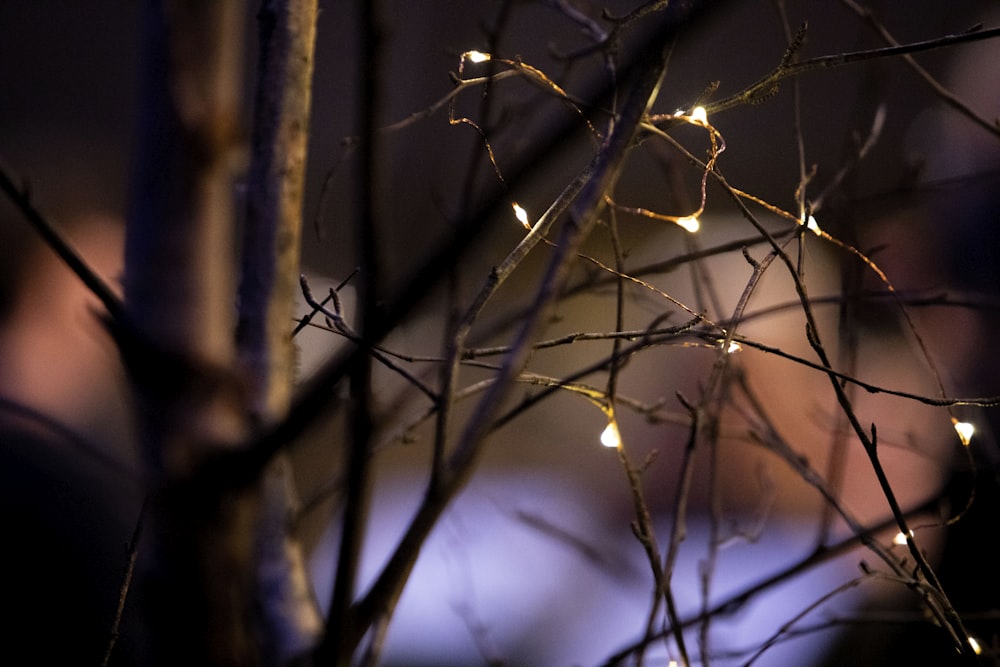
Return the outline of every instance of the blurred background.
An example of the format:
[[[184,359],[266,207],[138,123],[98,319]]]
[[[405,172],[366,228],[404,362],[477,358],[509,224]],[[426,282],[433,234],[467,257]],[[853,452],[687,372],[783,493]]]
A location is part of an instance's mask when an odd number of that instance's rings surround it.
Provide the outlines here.
[[[597,442],[607,418],[592,404],[568,392],[546,400],[493,435],[477,475],[431,537],[388,634],[387,665],[595,665],[642,636],[650,601],[649,569],[630,529],[632,502],[620,462]],[[47,660],[94,663],[104,652],[142,493],[123,373],[87,293],[38,240],[8,201],[0,201],[0,486],[7,547],[2,563],[9,636]],[[898,291],[927,301],[911,313],[949,396],[1000,394],[991,338],[998,317],[998,137],[948,108],[901,59],[883,59],[806,74],[798,81],[805,169],[815,172],[805,194],[814,200],[852,160],[879,117],[885,119],[866,158],[826,195],[816,218],[824,230],[873,256]],[[0,160],[29,185],[32,197],[103,276],[119,285],[125,212],[134,153],[141,32],[141,2],[14,0],[0,4]],[[682,619],[702,609],[701,572],[716,555],[709,600],[719,602],[850,534],[837,520],[823,530],[821,496],[773,451],[751,442],[735,397],[717,452],[697,463],[685,542],[673,581]],[[463,1],[381,2],[380,124],[388,125],[429,107],[449,92],[463,51],[488,48],[496,30],[495,55],[532,64],[573,96],[590,99],[609,82],[601,58],[560,59],[587,44],[574,10],[605,26],[599,7],[621,16],[639,2],[535,1]],[[980,532],[995,505],[996,450],[989,411],[958,407],[953,414],[978,428],[970,450],[961,449],[947,411],[912,401],[858,392],[856,407],[863,424],[877,423],[886,468],[905,510],[937,497],[954,498],[944,516],[954,515],[975,488],[976,502],[966,519],[945,531],[934,511],[921,519],[918,537],[940,567],[946,590],[985,646],[997,639],[995,550]],[[447,234],[467,197],[497,185],[475,128],[449,124],[445,110],[382,136],[379,216],[388,295]],[[352,3],[321,3],[302,259],[317,294],[349,277],[355,265],[350,217],[353,161],[341,141],[358,127],[357,21]],[[821,605],[756,662],[763,665],[888,664],[951,659],[945,643],[917,619],[916,599],[902,587],[868,580]],[[898,311],[885,299],[838,305],[833,296],[885,288],[847,254],[810,237],[803,245],[810,295],[832,299],[816,311],[833,358],[870,383],[933,397],[937,384]],[[623,369],[619,392],[656,411],[619,417],[625,448],[634,464],[650,459],[642,480],[662,548],[667,544],[688,424],[677,394],[697,400],[716,358],[714,347],[690,341],[650,349]],[[708,5],[676,41],[655,113],[688,110],[718,80],[711,102],[739,91],[776,68],[787,46],[781,15],[771,0],[741,0]],[[839,475],[842,502],[867,526],[889,515],[863,454],[850,438],[838,459],[836,404],[824,375],[746,348],[739,363],[782,437],[817,470]],[[429,424],[416,424],[427,399],[387,372],[377,398],[386,415],[362,578],[373,578],[421,498],[428,460]],[[794,213],[800,176],[793,84],[787,79],[773,97],[708,119],[727,141],[718,165],[732,185]],[[712,664],[740,664],[796,614],[856,576],[871,553],[854,548],[734,609],[711,625]],[[334,413],[292,451],[305,510],[299,519],[321,602],[328,599],[336,550],[341,425]],[[500,173],[513,170],[578,113],[543,88],[510,78],[491,90],[490,139]],[[636,216],[619,215],[621,241],[632,269],[755,234],[720,189],[710,187],[700,234]],[[615,194],[617,203],[675,215],[697,206],[700,174],[676,153],[649,140],[634,155]],[[1000,42],[984,41],[916,55],[918,63],[991,123],[1000,115]],[[738,248],[701,265],[642,276],[657,288],[720,321],[730,315],[751,273]],[[1000,25],[995,2],[871,2],[881,23],[902,43]],[[800,59],[885,46],[848,2],[786,1],[790,31],[809,21]],[[511,180],[509,194],[535,218],[590,159],[594,145],[580,128],[546,153],[526,179]],[[463,305],[524,232],[507,213],[487,220],[468,253],[455,260],[453,293]],[[504,289],[473,333],[473,345],[505,344],[538,279],[547,252],[539,249]],[[385,344],[401,354],[433,358],[441,354],[449,293],[437,290]],[[544,337],[614,327],[614,289],[605,284],[563,301]],[[785,309],[750,318],[741,334],[810,359],[801,312]],[[609,353],[611,346],[577,343],[535,355],[528,370],[562,378]],[[691,317],[648,290],[629,291],[628,325],[639,330],[660,314],[676,325]],[[750,314],[795,300],[791,282],[775,265],[750,304]],[[302,375],[342,343],[329,333],[311,328],[300,336]],[[112,664],[132,664],[141,647],[141,629],[129,613]],[[645,19],[620,35],[619,58],[625,63],[658,22]],[[255,32],[252,2],[246,18],[246,113],[249,119]],[[481,88],[458,96],[456,113],[479,120]],[[676,136],[697,156],[708,148],[703,131],[681,127]],[[650,665],[676,658],[676,646],[661,641],[649,650]],[[607,233],[599,230],[587,251],[612,264]],[[438,369],[431,361],[411,364],[413,372],[433,383]],[[462,386],[490,376],[489,369],[463,370]],[[351,319],[351,282],[341,291]]]

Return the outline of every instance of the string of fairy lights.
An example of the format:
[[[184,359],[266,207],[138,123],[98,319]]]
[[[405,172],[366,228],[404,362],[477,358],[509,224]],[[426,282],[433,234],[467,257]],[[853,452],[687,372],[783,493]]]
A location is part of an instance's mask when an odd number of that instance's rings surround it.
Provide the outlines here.
[[[678,110],[671,117],[677,121],[704,128],[711,142],[708,159],[705,164],[701,190],[701,201],[697,210],[689,214],[676,216],[667,215],[641,208],[623,206],[609,200],[618,210],[653,219],[675,223],[689,233],[697,233],[701,228],[700,216],[705,210],[707,178],[720,154],[725,150],[725,143],[720,132],[709,123],[706,107],[698,105],[688,110]],[[476,50],[470,50],[461,54],[459,69],[460,81],[466,63],[477,64],[493,61],[524,71],[535,80],[550,87],[560,97],[569,101],[569,95],[537,69],[518,61],[496,58],[491,54]],[[599,437],[600,443],[606,447],[616,449],[622,446],[622,438],[613,406],[606,404],[600,406],[606,415],[607,423]],[[778,209],[779,214],[796,221],[817,236],[842,244],[822,230],[815,216],[811,213],[804,213],[798,218]],[[974,424],[951,415],[952,423],[962,445],[969,446],[975,432]],[[516,220],[527,230],[532,230],[531,219],[526,209],[513,199],[511,209]],[[731,340],[725,352],[732,354],[742,349],[738,342]],[[504,180],[492,152],[489,148],[489,156],[499,179]],[[470,119],[456,119],[452,116],[452,122],[468,122],[481,131]],[[768,206],[773,212],[777,207]]]
[[[696,211],[686,215],[672,216],[636,207],[621,206],[608,198],[607,202],[618,210],[639,216],[676,224],[689,233],[697,233],[701,228],[700,216],[705,211],[707,179],[719,156],[726,149],[723,137],[709,122],[706,107],[698,105],[688,110],[678,110],[671,116],[674,120],[706,129],[710,142],[709,159],[704,163],[701,187],[701,202]],[[856,254],[875,271],[892,292],[892,287],[887,278],[869,259],[822,230],[815,216],[810,211],[804,211],[797,217],[739,191],[739,194],[804,227],[820,238],[824,238]],[[491,54],[475,50],[462,53],[459,68],[460,81],[466,63],[477,64],[494,61],[523,71],[532,78],[548,86],[559,96],[568,101],[570,96],[539,70],[521,62],[495,58]],[[599,436],[599,443],[607,448],[617,450],[623,447],[623,440],[613,402],[605,397],[602,401],[588,396],[605,414],[607,421]],[[961,420],[952,414],[951,421],[961,444],[966,447],[970,445],[976,429],[971,422]],[[474,122],[467,118],[455,119],[453,112],[449,120],[453,123],[464,122],[472,125],[482,134],[490,160],[502,184],[503,178],[485,134]],[[528,211],[512,198],[511,209],[515,218],[529,233],[533,228]],[[909,535],[900,532],[892,540],[896,546],[906,546],[914,537],[912,529]],[[981,654],[982,648],[978,640],[969,634],[967,641],[976,654]],[[743,349],[737,341],[730,340],[725,351],[731,355]],[[677,667],[677,661],[670,659],[669,667]],[[597,134],[588,120],[587,125]],[[725,339],[719,343],[726,346]]]

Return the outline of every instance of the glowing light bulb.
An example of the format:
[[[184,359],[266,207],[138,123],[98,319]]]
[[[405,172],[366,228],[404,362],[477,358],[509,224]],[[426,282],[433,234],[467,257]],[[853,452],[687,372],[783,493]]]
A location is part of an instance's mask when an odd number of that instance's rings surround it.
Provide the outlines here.
[[[979,642],[971,635],[967,637],[967,641],[970,646],[976,655],[982,655],[982,648]]]
[[[600,435],[600,440],[603,446],[610,448],[618,448],[621,444],[621,439],[616,420],[613,417]]]
[[[818,223],[813,215],[809,215],[807,219],[803,223],[809,230],[813,232],[817,235],[821,235],[821,230]]]
[[[698,106],[691,110],[690,119],[694,122],[701,124],[707,124],[707,114],[706,109],[702,106]]]
[[[480,63],[488,61],[491,59],[491,54],[485,53],[476,50],[472,50],[464,53],[463,55],[466,59],[473,63]]]
[[[953,424],[962,444],[968,446],[970,443],[975,431],[974,425],[968,422],[961,422],[954,418],[952,418]]]
[[[525,209],[515,202],[512,206],[515,216],[522,224],[525,228],[530,229],[530,224],[528,215]]]
[[[905,546],[908,541],[908,536],[901,531],[897,533],[893,539],[893,544],[900,546]],[[911,529],[909,537],[913,537],[913,532]]]
[[[727,354],[732,354],[741,350],[742,348],[739,343],[735,341],[731,341],[727,349]]]
[[[678,219],[676,223],[689,232],[694,233],[700,229],[700,224],[697,218],[693,216],[689,216]]]

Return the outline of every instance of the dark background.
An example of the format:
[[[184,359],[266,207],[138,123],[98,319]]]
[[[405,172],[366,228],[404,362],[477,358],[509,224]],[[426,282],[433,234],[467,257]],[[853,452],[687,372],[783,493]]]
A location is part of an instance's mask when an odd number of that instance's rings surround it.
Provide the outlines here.
[[[94,306],[38,242],[8,202],[0,202],[0,397],[17,402],[2,409],[0,476],[5,553],[2,569],[4,603],[17,619],[5,629],[10,641],[38,657],[33,663],[91,664],[103,651],[140,495],[122,376],[112,351],[90,314]],[[997,263],[997,138],[946,112],[902,61],[892,60],[811,73],[800,80],[807,163],[816,164],[819,189],[850,153],[853,133],[867,131],[876,104],[886,103],[886,128],[869,158],[831,201],[823,226],[834,234],[859,235],[869,246],[889,242],[883,265],[901,288],[963,288],[995,299],[999,287]],[[137,82],[141,55],[140,2],[14,0],[0,3],[0,160],[29,183],[34,199],[113,283],[119,275],[121,234],[133,154]],[[321,3],[302,262],[309,271],[335,281],[346,277],[354,266],[350,220],[350,161],[337,172],[320,207],[324,182],[343,153],[339,142],[357,127],[356,19],[347,3]],[[468,127],[450,127],[443,113],[387,137],[382,174],[381,232],[390,284],[406,274],[449,226],[479,136]],[[449,91],[460,52],[486,45],[483,29],[497,13],[498,2],[383,2],[382,121],[391,122],[424,108]],[[656,109],[663,113],[686,107],[711,81],[720,81],[717,99],[739,90],[773,69],[784,51],[784,38],[773,2],[748,0],[709,6],[706,18],[679,39]],[[720,166],[733,183],[791,211],[798,174],[792,120],[790,81],[772,100],[711,119],[729,143]],[[987,350],[996,312],[982,308],[976,316],[950,311],[926,321],[931,348],[948,371],[949,390],[960,396],[998,394],[995,354]],[[1000,45],[990,42],[919,55],[918,60],[989,119],[1000,114]],[[991,2],[877,2],[882,20],[899,41],[917,41],[1000,21]],[[560,71],[549,46],[569,50],[583,43],[577,31],[546,3],[517,2],[500,49],[550,73]],[[810,21],[802,58],[883,46],[864,24],[836,2],[789,2],[791,25]],[[568,111],[519,81],[496,95],[522,99],[519,121],[501,130],[495,143],[501,168],[513,164]],[[991,609],[997,593],[991,553],[982,570],[965,558],[980,552],[973,522],[948,545],[963,558],[945,561],[944,575],[983,573],[985,584],[956,583],[959,609]],[[531,211],[539,211],[586,160],[575,141],[514,195]],[[620,197],[649,207],[675,205],[652,164],[638,160],[623,179]],[[517,239],[518,230],[483,221],[483,235],[465,264],[472,282]],[[676,233],[636,224],[623,231],[636,252],[677,249]],[[550,433],[534,432],[535,438],[574,441],[595,424],[571,425],[558,416]],[[570,91],[592,89],[600,65],[592,63],[564,81]],[[977,455],[992,479],[993,450],[988,424],[983,420]],[[128,624],[117,658],[125,665],[141,643],[139,630]],[[247,81],[252,80],[254,29],[252,9],[247,12]],[[527,455],[528,465],[546,466],[566,455],[560,449]],[[582,456],[573,475],[582,479],[604,465]],[[842,664],[876,664],[848,646],[853,657],[831,659]],[[508,452],[486,462],[503,471],[517,455]],[[524,638],[525,661],[547,654]],[[462,110],[473,112],[477,94],[462,97]],[[993,484],[984,482],[980,500],[992,503]],[[531,283],[511,286],[512,303]],[[958,498],[971,480],[955,477]],[[481,181],[488,184],[490,171],[480,163]],[[302,472],[307,487],[321,482]]]

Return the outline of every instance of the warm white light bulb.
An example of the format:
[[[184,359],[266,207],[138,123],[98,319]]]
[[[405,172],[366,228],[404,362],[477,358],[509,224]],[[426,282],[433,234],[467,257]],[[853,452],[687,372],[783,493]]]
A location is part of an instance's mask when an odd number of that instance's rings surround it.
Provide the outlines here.
[[[697,123],[703,124],[707,124],[707,114],[706,109],[702,106],[698,106],[691,110],[690,116],[691,120]]]
[[[739,343],[735,341],[731,341],[727,349],[727,353],[732,354],[741,350],[742,348]]]
[[[955,425],[955,430],[958,434],[958,439],[961,440],[963,445],[968,445],[972,440],[972,436],[976,431],[976,427],[968,422],[961,422],[956,419],[951,420]]]
[[[485,53],[475,50],[465,52],[464,57],[472,63],[480,63],[485,62],[490,60],[491,58],[490,54]]]
[[[700,229],[700,224],[697,218],[693,216],[689,216],[681,218],[676,221],[677,224],[689,232],[694,233]]]
[[[524,227],[530,229],[529,217],[525,209],[515,202],[512,206],[516,219],[521,222]]]
[[[908,541],[908,536],[901,531],[894,536],[893,541],[894,544],[900,546],[905,546]],[[913,537],[913,532],[910,530],[910,537]]]
[[[979,642],[971,635],[967,637],[968,643],[976,655],[982,655],[982,648]]]
[[[809,215],[805,223],[806,227],[817,235],[821,235],[821,231],[817,221],[813,215]]]
[[[612,418],[606,427],[601,433],[600,440],[603,446],[610,448],[618,448],[621,444],[621,439],[619,430],[616,421]]]

